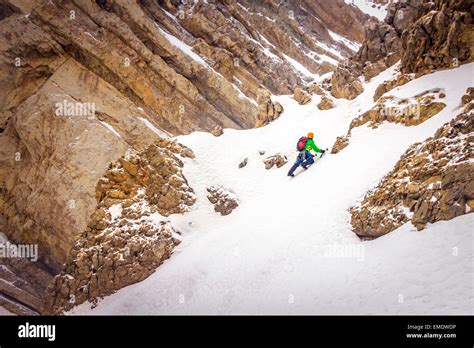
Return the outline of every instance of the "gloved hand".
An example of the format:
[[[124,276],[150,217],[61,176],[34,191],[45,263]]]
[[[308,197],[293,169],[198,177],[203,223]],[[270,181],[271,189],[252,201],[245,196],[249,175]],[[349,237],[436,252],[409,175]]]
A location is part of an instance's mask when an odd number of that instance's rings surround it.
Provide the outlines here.
[[[325,152],[325,150],[323,149],[321,149],[321,154],[324,154]]]

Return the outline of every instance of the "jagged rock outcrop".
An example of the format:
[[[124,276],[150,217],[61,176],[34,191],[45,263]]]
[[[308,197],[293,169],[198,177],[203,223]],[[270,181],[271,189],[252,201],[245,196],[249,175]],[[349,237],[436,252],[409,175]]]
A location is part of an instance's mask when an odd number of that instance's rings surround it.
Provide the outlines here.
[[[399,49],[400,47],[400,39],[396,29],[389,24],[376,22],[372,22],[365,26],[365,39],[357,55],[357,61],[364,64],[364,74],[367,80],[369,80],[383,70],[392,65],[400,59]]]
[[[332,80],[333,89],[332,93],[335,97],[340,98],[353,99],[363,92],[363,87],[359,80],[359,76],[364,76],[365,80],[369,80],[397,62],[401,57],[401,37],[403,29],[405,29],[424,12],[422,4],[416,0],[408,0],[403,2],[390,2],[387,8],[388,13],[383,23],[373,19],[364,26],[364,39],[358,52],[349,59],[340,64],[333,75]]]
[[[412,222],[418,230],[423,229],[427,223],[432,223],[442,220],[450,220],[457,216],[472,212],[474,208],[474,166],[472,162],[472,144],[474,140],[474,120],[472,112],[460,115],[436,131],[434,136],[420,143],[412,145],[401,158],[394,168],[380,183],[376,188],[368,193],[361,202],[351,208],[351,223],[356,234],[363,237],[377,237],[390,232],[408,221]]]
[[[288,158],[284,155],[279,153],[268,157],[264,160],[265,168],[266,169],[268,170],[274,167],[275,166],[278,168],[282,167],[284,165],[288,162]]]
[[[387,7],[387,15],[383,22],[378,22],[372,21],[365,26],[364,42],[356,56],[355,60],[364,66],[363,69],[366,80],[369,80],[382,71],[396,63],[402,57],[402,46],[401,39],[403,32],[409,28],[424,14],[433,8],[431,3],[422,1],[414,0],[407,0],[405,1],[391,1]]]
[[[402,35],[402,44],[403,52],[401,62],[401,71],[405,73],[415,73],[419,76],[437,70],[455,67],[474,60],[474,27],[472,2],[467,0],[453,0],[447,1],[437,0],[434,8],[419,19],[405,30]],[[403,22],[400,26],[404,26]]]
[[[257,99],[258,107],[258,113],[256,125],[255,124],[256,128],[264,126],[268,124],[278,118],[284,110],[280,103],[271,101],[271,94],[268,90],[264,89],[260,89],[258,93]]]
[[[331,150],[331,154],[336,154],[342,150],[349,145],[349,136],[340,136],[336,138],[336,141],[333,146]]]
[[[96,188],[96,198],[98,202],[98,208],[102,205],[107,208],[120,202],[130,207],[135,201],[135,197],[142,188],[146,188],[145,195],[147,200],[161,215],[165,216],[186,211],[185,207],[194,204],[194,196],[181,171],[183,163],[176,155],[193,158],[195,156],[190,149],[173,141],[162,139],[138,154],[128,154],[110,165],[106,175],[98,181]]]
[[[331,85],[332,87],[331,92],[334,97],[339,98],[344,98],[350,100],[356,98],[359,94],[363,92],[363,88],[362,84],[359,79],[360,70],[354,65],[349,68],[345,68],[344,66],[339,66],[332,76],[331,81]]]
[[[130,153],[111,164],[106,174],[97,184],[96,191],[97,207],[90,217],[87,228],[75,242],[69,253],[68,258],[61,272],[53,280],[47,290],[45,309],[46,313],[58,314],[86,301],[94,302],[98,297],[108,295],[125,286],[141,281],[147,277],[165,260],[170,257],[174,246],[180,243],[171,224],[161,217],[184,212],[196,201],[194,195],[182,173],[183,162],[176,156],[193,157],[193,153],[187,148],[175,142],[162,140],[139,153]]]
[[[214,205],[214,210],[219,213],[223,216],[228,215],[236,208],[238,207],[238,200],[234,193],[231,192],[220,187],[214,186],[210,186],[212,187],[207,188],[208,193],[207,197],[210,202]]]
[[[353,99],[363,91],[362,86],[358,84],[358,78],[362,75],[369,80],[401,59],[401,74],[408,74],[414,73],[418,76],[441,69],[456,67],[472,61],[474,53],[473,36],[474,28],[472,14],[472,3],[467,0],[458,0],[446,1],[442,0],[430,1],[407,0],[405,1],[390,2],[387,8],[388,12],[384,22],[370,21],[365,27],[364,41],[358,52],[349,59],[339,64],[332,78],[332,94],[338,98]]]
[[[306,86],[306,90],[310,95],[314,94],[319,95],[325,95],[325,91],[329,90],[331,89],[327,87],[329,86],[323,86],[323,82],[314,82]]]
[[[436,89],[426,91],[409,99],[400,99],[393,96],[388,96],[380,98],[374,107],[352,121],[346,135],[338,137],[332,149],[331,153],[337,153],[349,145],[352,129],[367,124],[372,128],[377,128],[383,122],[388,122],[400,124],[407,126],[415,126],[420,124],[442,111],[447,106],[441,100],[446,96],[441,89],[435,88]]]

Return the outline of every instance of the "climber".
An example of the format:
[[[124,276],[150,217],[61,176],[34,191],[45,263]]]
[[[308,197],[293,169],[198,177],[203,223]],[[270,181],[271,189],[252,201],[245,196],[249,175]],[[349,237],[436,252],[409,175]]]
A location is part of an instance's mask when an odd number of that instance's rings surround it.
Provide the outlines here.
[[[305,170],[315,162],[313,158],[314,156],[311,152],[312,149],[315,153],[321,153],[322,156],[325,152],[325,150],[319,149],[315,144],[313,139],[314,135],[312,132],[309,132],[307,137],[301,137],[297,144],[297,150],[299,153],[297,158],[294,164],[288,172],[288,176],[294,177],[294,171],[301,165]]]

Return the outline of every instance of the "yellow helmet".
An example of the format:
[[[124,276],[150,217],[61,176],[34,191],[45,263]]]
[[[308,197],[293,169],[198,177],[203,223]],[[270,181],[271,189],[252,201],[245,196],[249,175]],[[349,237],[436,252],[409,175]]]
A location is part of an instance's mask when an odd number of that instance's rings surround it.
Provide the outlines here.
[[[312,139],[314,135],[313,132],[309,132],[307,136],[309,139]]]

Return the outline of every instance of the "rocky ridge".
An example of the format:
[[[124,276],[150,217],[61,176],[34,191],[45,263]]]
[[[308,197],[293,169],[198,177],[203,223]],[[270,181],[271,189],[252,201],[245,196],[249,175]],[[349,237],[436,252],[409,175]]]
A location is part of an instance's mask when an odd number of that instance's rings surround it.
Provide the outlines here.
[[[211,186],[207,188],[208,195],[207,197],[210,203],[214,205],[214,210],[219,213],[223,216],[228,215],[235,209],[238,207],[239,203],[236,195],[232,192],[221,187],[215,186]]]
[[[364,40],[359,51],[349,59],[339,64],[332,78],[332,94],[337,98],[353,99],[364,91],[360,80],[362,76],[367,81],[400,60],[402,74],[416,74],[417,77],[437,70],[455,67],[472,61],[474,57],[473,52],[473,38],[474,26],[470,1],[460,0],[445,1],[441,0],[433,1],[406,0],[404,1],[390,2],[387,8],[387,16],[383,22],[371,21],[365,26]],[[404,84],[406,80],[400,80],[395,84],[384,88]],[[376,94],[379,98],[382,94],[380,89]]]
[[[362,237],[377,237],[390,232],[409,221],[419,230],[424,228],[427,224],[442,220],[450,220],[460,215],[472,212],[474,208],[474,167],[472,163],[474,132],[474,125],[472,107],[471,103],[465,107],[465,111],[436,131],[434,136],[411,146],[396,165],[374,189],[367,193],[363,200],[351,208],[351,223],[356,234]]]
[[[368,124],[369,127],[376,128],[383,122],[388,122],[400,124],[407,126],[415,126],[420,124],[442,111],[447,106],[441,101],[445,96],[444,92],[439,89],[433,89],[417,95],[412,98],[400,99],[393,96],[385,96],[379,99],[374,107],[352,121],[346,135],[338,137],[331,151],[334,155],[349,145],[352,129]]]

